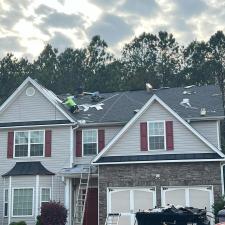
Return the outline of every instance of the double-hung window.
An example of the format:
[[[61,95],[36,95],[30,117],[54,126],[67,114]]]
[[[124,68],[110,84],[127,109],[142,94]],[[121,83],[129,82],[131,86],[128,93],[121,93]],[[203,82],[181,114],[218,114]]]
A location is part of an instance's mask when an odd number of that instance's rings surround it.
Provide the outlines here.
[[[8,189],[5,189],[4,192],[4,217],[7,217],[8,215]]]
[[[33,189],[31,188],[16,188],[14,189],[13,190],[13,216],[32,216],[33,214]]]
[[[49,202],[51,199],[51,188],[41,188],[41,199],[40,203],[41,201],[41,206],[45,203]]]
[[[97,155],[95,154],[97,154],[98,144],[98,137],[97,139],[98,134],[98,130],[96,129],[86,129],[88,130],[83,130],[83,156]]]
[[[16,131],[15,133],[14,156],[17,157],[22,157],[39,156],[43,156],[44,154],[44,132],[43,130],[39,131],[40,130],[33,130],[31,131]]]
[[[152,122],[148,122],[148,126],[149,144],[149,150],[160,150],[165,149],[165,121],[150,121]]]

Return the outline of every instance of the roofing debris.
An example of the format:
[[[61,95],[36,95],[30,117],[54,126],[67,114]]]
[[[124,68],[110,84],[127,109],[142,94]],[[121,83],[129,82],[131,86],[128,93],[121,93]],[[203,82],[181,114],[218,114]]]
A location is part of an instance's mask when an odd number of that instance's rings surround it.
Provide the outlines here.
[[[183,95],[187,95],[196,94],[196,91],[185,91],[187,90],[183,91]]]
[[[188,98],[184,98],[180,103],[180,105],[185,107],[186,108],[195,109],[199,109],[197,107],[193,107],[190,103],[190,99]]]
[[[189,89],[196,86],[197,85],[192,85],[184,87],[185,89]]]
[[[80,110],[83,110],[85,112],[89,110],[91,108],[95,108],[97,110],[102,110],[103,108],[101,107],[105,104],[101,103],[97,103],[99,104],[92,104],[94,105],[88,104],[84,104],[78,105]]]

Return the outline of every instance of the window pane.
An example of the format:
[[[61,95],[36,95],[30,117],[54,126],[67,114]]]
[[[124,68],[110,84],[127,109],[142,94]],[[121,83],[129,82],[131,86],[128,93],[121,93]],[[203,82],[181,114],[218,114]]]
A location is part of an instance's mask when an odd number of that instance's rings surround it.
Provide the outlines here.
[[[21,157],[28,156],[28,144],[24,145],[15,145],[15,157]]]
[[[5,202],[8,202],[8,189],[5,189]]]
[[[164,149],[164,136],[150,136],[149,138],[150,150],[163,149]]]
[[[84,130],[83,133],[83,142],[86,143],[94,143],[92,142],[96,143],[97,141],[97,130]]]
[[[30,155],[33,156],[43,156],[43,146],[45,145],[41,144],[31,144],[30,149]]]
[[[14,189],[13,204],[13,215],[16,216],[21,216],[32,215],[33,196],[33,190],[31,189]]]
[[[15,135],[15,144],[27,144],[28,142],[28,132],[16,132]]]
[[[97,154],[97,144],[95,143],[91,143],[87,144],[84,144],[83,147],[83,153],[85,156],[89,155],[93,155]]]
[[[50,200],[50,188],[42,188],[41,191],[41,202],[49,202]]]
[[[44,138],[44,132],[42,131],[31,131],[30,134],[30,142],[33,143],[43,144]]]
[[[149,135],[151,136],[160,135],[164,135],[164,123],[162,122],[154,122],[149,123]]]

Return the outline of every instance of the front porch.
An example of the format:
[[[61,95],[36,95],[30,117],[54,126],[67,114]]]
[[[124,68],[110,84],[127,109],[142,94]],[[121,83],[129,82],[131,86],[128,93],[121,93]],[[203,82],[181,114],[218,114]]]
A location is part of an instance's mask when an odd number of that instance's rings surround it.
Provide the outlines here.
[[[98,225],[98,172],[97,167],[88,165],[76,165],[71,168],[65,168],[60,171],[60,176],[62,176],[64,180],[65,186],[65,206],[68,210],[68,225]]]

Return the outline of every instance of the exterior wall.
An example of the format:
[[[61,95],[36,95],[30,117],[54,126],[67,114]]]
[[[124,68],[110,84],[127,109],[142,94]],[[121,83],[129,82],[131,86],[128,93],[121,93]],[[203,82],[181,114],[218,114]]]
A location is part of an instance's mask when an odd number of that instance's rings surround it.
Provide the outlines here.
[[[104,225],[106,217],[107,211],[107,187],[145,187],[156,186],[157,203],[159,207],[161,204],[161,186],[185,186],[208,185],[213,185],[214,192],[214,196],[215,200],[222,194],[221,177],[220,162],[200,162],[196,163],[182,163],[148,164],[141,164],[119,165],[105,165],[99,166],[99,225]],[[160,178],[156,178],[156,174],[160,174]]]
[[[218,132],[218,121],[203,121],[199,122],[200,121],[196,122],[191,122],[190,125],[194,128],[203,136],[215,146],[220,148],[220,144],[219,139],[220,134]]]
[[[121,129],[123,127],[119,126],[116,126],[112,127],[101,127],[103,128],[99,127],[91,128],[89,129],[104,129],[105,131],[105,145],[107,145],[112,139]],[[95,156],[95,155],[93,156],[78,157],[74,157],[74,163],[77,164],[89,164]],[[74,143],[75,145],[73,146],[76,146],[76,130],[74,130]],[[90,128],[86,128],[84,129],[88,129]]]
[[[22,92],[19,95],[11,104],[6,110],[1,113],[0,118],[0,123],[9,122],[17,122],[32,121],[53,120],[64,120],[67,118],[60,112],[59,112],[57,108],[51,103],[36,89],[35,90],[35,95],[30,97],[26,95],[26,88],[32,86],[30,85],[26,85]]]
[[[5,129],[0,129],[0,176],[12,169],[16,162],[33,161],[39,161],[50,171],[56,174],[52,181],[52,176],[40,176],[40,187],[52,185],[52,196],[54,200],[64,202],[64,194],[65,186],[63,182],[61,177],[57,176],[58,172],[63,168],[67,168],[71,166],[70,162],[72,157],[70,156],[71,150],[71,146],[70,137],[71,127],[67,126],[68,127],[56,127],[52,128],[48,127],[42,129],[52,129],[52,157],[37,157],[25,158],[7,159],[7,135],[9,130]],[[12,183],[15,187],[19,186],[24,185],[31,187],[35,186],[35,182],[32,177],[27,175],[25,179],[20,179],[20,177],[12,177]],[[4,202],[3,201],[3,189],[5,185],[8,186],[7,181],[8,179],[0,177],[0,203]],[[0,217],[3,218],[3,203],[0,206]],[[29,222],[31,220],[28,218],[20,218],[20,220],[25,220]],[[34,224],[34,217],[33,221],[32,225]],[[16,130],[22,130],[21,128]],[[0,223],[2,222],[0,218]]]
[[[121,155],[156,154],[169,154],[174,153],[172,154],[181,153],[183,154],[188,153],[212,153],[213,151],[207,146],[196,136],[189,130],[169,112],[162,106],[158,102],[154,102],[133,125],[129,128],[105,155],[106,156]],[[159,150],[155,151],[148,151],[144,152],[140,150],[140,122],[155,121],[160,120],[173,121],[174,151]]]

